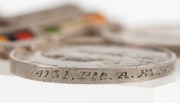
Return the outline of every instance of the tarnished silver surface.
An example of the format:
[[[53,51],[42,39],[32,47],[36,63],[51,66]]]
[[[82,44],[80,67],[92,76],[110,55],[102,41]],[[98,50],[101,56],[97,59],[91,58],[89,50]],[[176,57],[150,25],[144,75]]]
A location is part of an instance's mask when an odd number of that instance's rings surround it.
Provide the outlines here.
[[[41,11],[28,14],[20,16],[8,18],[1,19],[4,21],[2,22],[10,25],[15,25],[19,24],[23,25],[21,24],[25,25],[36,22],[40,22],[45,21],[48,19],[67,18],[65,19],[70,18],[74,18],[72,17],[76,14],[82,14],[82,10],[76,6],[74,5],[62,5],[64,6],[54,7],[56,8],[51,8]]]
[[[110,44],[108,45],[98,44],[94,45],[90,44],[85,45],[79,45],[63,45],[53,49],[41,50],[37,50],[35,51],[28,48],[20,48],[15,50],[10,54],[11,60],[11,71],[15,74],[25,78],[41,81],[47,82],[66,83],[78,83],[85,84],[83,83],[94,84],[92,83],[98,84],[131,82],[148,80],[158,78],[166,75],[172,72],[174,68],[175,64],[176,55],[172,52],[168,50],[163,48],[151,47],[144,47],[122,46],[114,45]]]
[[[180,28],[177,26],[159,26],[155,27],[156,26],[152,27],[147,27],[135,28],[127,30],[123,30],[119,29],[119,31],[115,31],[115,32],[109,29],[110,27],[103,28],[101,31],[101,35],[108,40],[118,43],[134,44],[137,45],[148,45],[163,46],[168,48],[175,52],[178,55],[180,55]]]
[[[76,37],[71,37],[64,39],[62,39],[60,43],[63,44],[99,44],[110,43],[108,41],[102,38],[102,37],[95,33],[96,34],[87,33],[89,34],[79,35],[74,36]],[[59,45],[58,43],[57,45]]]

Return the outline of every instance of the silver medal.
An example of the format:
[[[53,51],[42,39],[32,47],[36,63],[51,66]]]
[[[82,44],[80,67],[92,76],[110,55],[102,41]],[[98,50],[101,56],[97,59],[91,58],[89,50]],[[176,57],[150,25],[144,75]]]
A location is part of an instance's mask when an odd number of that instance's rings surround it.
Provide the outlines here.
[[[15,74],[25,78],[41,81],[48,82],[64,83],[99,84],[117,83],[130,82],[141,81],[153,79],[161,77],[166,75],[172,72],[174,68],[175,64],[176,55],[172,52],[166,49],[157,47],[143,47],[125,46],[121,46],[109,44],[109,45],[98,44],[94,45],[94,44],[81,45],[63,45],[58,47],[45,50],[32,50],[29,48],[20,48],[13,51],[10,56],[11,58],[11,71]]]

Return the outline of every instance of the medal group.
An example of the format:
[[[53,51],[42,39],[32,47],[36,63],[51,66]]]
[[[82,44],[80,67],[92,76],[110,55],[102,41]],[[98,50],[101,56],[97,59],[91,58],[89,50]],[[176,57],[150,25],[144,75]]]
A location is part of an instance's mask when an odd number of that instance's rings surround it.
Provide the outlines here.
[[[180,35],[176,32],[169,32],[175,29],[168,27],[149,27],[145,26],[134,28],[126,28],[118,24],[119,23],[108,21],[102,14],[95,12],[86,12],[73,5],[63,5],[65,6],[58,7],[43,11],[11,18],[0,18],[0,61],[10,61],[10,72],[24,78],[46,82],[48,82],[78,84],[107,84],[114,83],[137,82],[159,78],[172,73],[175,68],[176,56],[180,54],[180,44],[178,38]],[[4,69],[1,65],[0,69]]]

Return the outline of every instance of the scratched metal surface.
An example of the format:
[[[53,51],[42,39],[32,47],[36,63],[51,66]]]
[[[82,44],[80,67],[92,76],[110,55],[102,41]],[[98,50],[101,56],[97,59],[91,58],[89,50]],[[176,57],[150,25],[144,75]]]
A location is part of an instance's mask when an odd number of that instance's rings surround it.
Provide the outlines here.
[[[174,69],[174,64],[176,57],[174,53],[164,48],[150,47],[127,46],[109,45],[105,45],[101,44],[95,45],[86,44],[80,45],[75,44],[73,45],[64,45],[54,49],[43,50],[39,50],[35,51],[25,48],[20,48],[13,51],[10,56],[11,58],[11,69],[13,73],[19,76],[30,79],[47,82],[65,83],[88,84],[103,84],[131,82],[137,82],[159,78],[167,75],[171,73]]]

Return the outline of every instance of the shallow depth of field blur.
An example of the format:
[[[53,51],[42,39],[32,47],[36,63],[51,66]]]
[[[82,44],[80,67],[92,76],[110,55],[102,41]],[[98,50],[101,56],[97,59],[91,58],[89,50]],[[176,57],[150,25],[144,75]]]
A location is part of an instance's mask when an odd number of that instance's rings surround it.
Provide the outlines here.
[[[3,16],[15,16],[23,14],[26,14],[47,8],[52,8],[50,7],[66,4],[74,4],[81,7],[86,10],[94,11],[98,11],[101,12],[111,19],[122,23],[128,25],[134,25],[144,23],[180,23],[180,15],[178,12],[179,8],[180,9],[179,5],[178,0],[173,1],[169,0],[150,0],[146,1],[142,0],[113,0],[109,1],[109,0],[104,1],[100,0],[49,0],[22,0],[0,0],[0,15]]]

